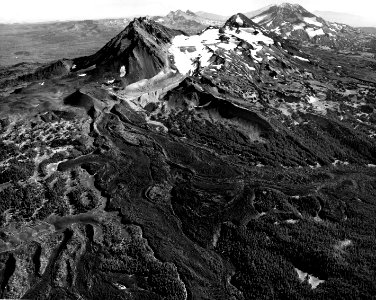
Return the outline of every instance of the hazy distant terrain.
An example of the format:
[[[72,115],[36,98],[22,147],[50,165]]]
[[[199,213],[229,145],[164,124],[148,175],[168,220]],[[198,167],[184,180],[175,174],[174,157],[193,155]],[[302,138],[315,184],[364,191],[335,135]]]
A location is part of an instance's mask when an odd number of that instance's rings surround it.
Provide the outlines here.
[[[328,11],[316,11],[313,13],[331,22],[336,22],[345,24],[356,27],[365,27],[376,26],[376,21],[374,20],[367,19],[361,16],[351,14],[343,13]]]
[[[372,34],[376,34],[376,27],[360,27],[359,29],[366,33]]]
[[[87,55],[96,51],[111,38],[122,30],[128,23],[128,19],[115,19],[113,20],[95,20],[64,22],[47,23],[25,24],[0,24],[0,65],[11,65],[23,62],[46,62],[64,57],[68,58],[73,57]]]
[[[214,20],[222,21],[226,21],[229,17],[230,16],[224,16],[216,14],[206,12],[202,11],[197,11],[199,12],[195,12],[195,14],[203,18]]]

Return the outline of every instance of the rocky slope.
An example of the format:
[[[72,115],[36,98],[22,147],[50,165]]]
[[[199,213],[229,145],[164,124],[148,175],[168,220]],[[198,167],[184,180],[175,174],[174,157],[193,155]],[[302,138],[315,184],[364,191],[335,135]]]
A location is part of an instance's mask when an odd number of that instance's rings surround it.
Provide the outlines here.
[[[304,51],[287,40],[270,33],[241,14],[235,14],[221,27],[209,27],[198,35],[188,36],[145,18],[136,19],[96,54],[47,66],[30,73],[21,88],[13,85],[17,81],[9,81],[0,101],[0,208],[1,215],[0,256],[1,297],[35,299],[355,299],[371,299],[375,293],[375,245],[376,109],[376,61],[372,58],[337,53],[312,47]],[[10,76],[19,69],[8,69]]]

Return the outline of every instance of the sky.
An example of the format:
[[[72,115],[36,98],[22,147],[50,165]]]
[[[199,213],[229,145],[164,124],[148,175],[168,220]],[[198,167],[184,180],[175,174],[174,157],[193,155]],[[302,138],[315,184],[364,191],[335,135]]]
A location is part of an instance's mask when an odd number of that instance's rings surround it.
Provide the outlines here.
[[[286,0],[238,0],[234,1],[226,0],[191,0],[187,1],[167,0],[68,0],[0,0],[0,22],[39,22],[61,20],[76,20],[110,18],[119,18],[137,15],[166,15],[169,11],[180,9],[185,10],[189,9],[193,11],[204,11],[228,16],[240,12],[249,12],[271,4],[276,4],[286,2]],[[359,0],[353,1],[343,0],[293,0],[287,2],[294,3],[298,3],[310,11],[320,10],[341,12],[358,15],[368,19],[374,19],[374,14],[376,7],[376,0]]]

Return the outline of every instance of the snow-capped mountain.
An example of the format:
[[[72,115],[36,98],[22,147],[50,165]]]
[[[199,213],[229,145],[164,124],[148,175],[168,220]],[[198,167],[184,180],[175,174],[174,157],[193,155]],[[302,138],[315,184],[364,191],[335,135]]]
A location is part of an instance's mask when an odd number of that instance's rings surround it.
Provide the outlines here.
[[[268,74],[273,73],[272,77],[275,79],[284,75],[284,71],[272,72],[273,66],[279,69],[281,64],[292,66],[308,60],[303,57],[293,56],[299,52],[293,49],[283,40],[278,37],[273,37],[260,26],[249,19],[244,15],[239,13],[233,16],[221,28],[210,26],[197,35],[188,36],[182,35],[177,35],[172,39],[170,48],[168,50],[172,64],[177,71],[184,75],[207,75],[212,78],[219,78],[223,79],[223,75],[251,75],[258,78],[264,71],[262,66],[268,65]],[[249,84],[253,84],[251,79]],[[239,82],[243,80],[239,78]]]
[[[266,29],[285,38],[293,39],[327,46],[337,48],[345,48],[352,49],[366,47],[368,42],[367,36],[361,35],[359,30],[347,25],[343,24],[329,22],[313,14],[298,4],[283,3],[279,5],[274,5],[251,19]]]
[[[317,17],[303,8],[301,5],[285,3],[280,5],[275,5],[258,15],[252,18],[253,21],[263,26],[263,27],[283,36],[289,37],[298,35],[309,39],[318,36],[327,34],[332,36],[335,32],[325,20]]]
[[[254,69],[254,65],[263,60],[259,53],[264,47],[268,47],[274,44],[274,40],[260,31],[260,26],[256,24],[241,14],[237,14],[229,19],[223,28],[209,27],[198,35],[190,36],[176,36],[172,41],[172,45],[169,50],[173,57],[176,66],[180,73],[185,74],[193,74],[198,68],[221,69],[222,65],[220,61],[230,61],[232,55],[244,55],[246,51],[250,57],[242,62],[250,69]]]

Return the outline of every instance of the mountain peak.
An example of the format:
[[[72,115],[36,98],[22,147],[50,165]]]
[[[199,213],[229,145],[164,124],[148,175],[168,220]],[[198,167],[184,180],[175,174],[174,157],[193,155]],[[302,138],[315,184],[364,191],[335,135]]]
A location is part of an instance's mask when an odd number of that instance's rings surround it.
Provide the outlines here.
[[[265,14],[266,12],[271,13],[278,13],[278,14],[286,16],[286,17],[299,15],[310,16],[315,16],[299,4],[283,3],[278,5],[273,5],[261,11],[262,12],[258,15]]]
[[[312,27],[312,31],[327,25],[326,24],[325,20],[317,17],[298,4],[282,3],[282,4],[273,6],[252,18],[253,21],[269,30],[276,31],[277,34],[282,34],[281,30],[283,31],[284,27],[291,27],[295,30],[305,29],[307,27]]]
[[[198,17],[195,13],[189,10],[186,10],[185,12],[179,9],[179,10],[174,11],[170,11],[167,16],[170,17],[183,17],[181,16],[186,17]]]
[[[277,5],[278,7],[282,8],[295,9],[299,8],[303,8],[302,6],[298,4],[296,4],[286,3],[288,2]]]
[[[263,11],[259,14],[252,18],[252,21],[269,30],[285,38],[293,39],[305,42],[311,42],[334,48],[351,46],[352,42],[351,41],[356,34],[356,30],[348,26],[340,24],[330,23],[310,12],[298,4],[283,3],[279,5],[275,5]]]
[[[225,26],[238,27],[245,27],[243,28],[251,27],[258,28],[259,26],[254,22],[243,14],[241,13],[239,13],[232,16],[226,21]]]
[[[196,16],[197,16],[195,13],[189,10],[187,10],[186,13],[187,15]]]
[[[161,49],[170,43],[175,36],[184,34],[182,31],[171,29],[164,26],[146,17],[135,18],[123,31],[122,31],[97,52],[91,56],[81,57],[74,60],[74,72],[87,68],[94,67],[93,73],[100,77],[121,78],[124,84],[129,84],[137,81],[141,79],[146,79],[154,76],[163,69],[169,65],[166,59],[166,54]]]
[[[179,16],[186,15],[186,12],[183,11],[179,9],[175,11],[170,11],[167,16]]]

